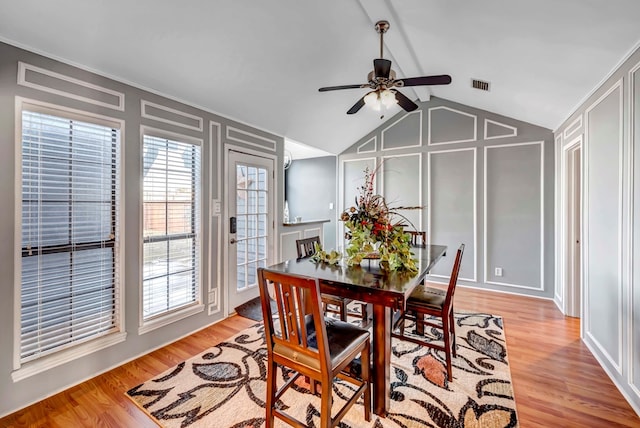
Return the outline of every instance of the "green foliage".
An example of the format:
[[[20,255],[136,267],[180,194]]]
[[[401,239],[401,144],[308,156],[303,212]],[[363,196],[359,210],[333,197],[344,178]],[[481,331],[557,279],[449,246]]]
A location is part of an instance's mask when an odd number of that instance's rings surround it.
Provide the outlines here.
[[[334,250],[332,250],[328,253],[322,249],[321,245],[315,243],[314,245],[315,251],[314,255],[311,256],[310,261],[317,263],[321,262],[323,263],[327,263],[331,265],[337,265],[342,258],[342,254]]]

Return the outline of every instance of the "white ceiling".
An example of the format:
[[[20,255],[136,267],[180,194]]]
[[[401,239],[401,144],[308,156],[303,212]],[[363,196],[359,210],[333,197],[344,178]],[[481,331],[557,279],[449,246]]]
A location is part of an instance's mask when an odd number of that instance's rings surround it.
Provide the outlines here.
[[[364,108],[357,115],[344,114],[367,90],[359,89],[320,93],[316,90],[322,86],[364,83],[379,49],[379,38],[372,25],[381,18],[392,24],[385,38],[385,57],[392,59],[399,78],[450,73],[454,82],[449,86],[406,88],[402,90],[409,98],[427,100],[429,94],[555,129],[640,41],[640,0],[332,0],[312,1],[290,0],[249,1],[197,0],[182,1],[156,0],[0,0],[0,40],[166,95],[332,153],[339,153],[380,124],[379,115]],[[470,88],[472,77],[491,81],[491,91],[486,93]]]

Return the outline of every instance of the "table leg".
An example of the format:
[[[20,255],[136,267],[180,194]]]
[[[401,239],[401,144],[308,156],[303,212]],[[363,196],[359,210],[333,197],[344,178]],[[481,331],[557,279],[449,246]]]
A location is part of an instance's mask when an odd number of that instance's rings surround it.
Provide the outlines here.
[[[391,319],[391,309],[387,306],[373,304],[373,382],[373,410],[375,414],[385,417],[390,407],[390,377],[391,343],[390,327]]]

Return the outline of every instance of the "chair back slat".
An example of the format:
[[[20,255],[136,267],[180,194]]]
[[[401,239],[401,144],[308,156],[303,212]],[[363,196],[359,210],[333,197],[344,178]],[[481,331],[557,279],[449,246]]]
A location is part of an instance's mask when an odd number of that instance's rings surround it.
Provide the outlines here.
[[[260,294],[262,305],[267,345],[272,349],[275,344],[288,347],[292,352],[312,356],[320,360],[321,366],[328,367],[330,361],[328,344],[324,319],[320,309],[321,302],[319,284],[317,279],[296,276],[272,272],[259,268],[258,271]],[[277,314],[272,314],[270,306],[268,288],[270,284],[273,288],[277,310]],[[307,329],[308,323],[314,323],[315,340],[312,344]],[[280,327],[279,332],[274,329],[274,320],[276,316]]]
[[[297,256],[299,258],[305,258],[310,257],[315,254],[315,245],[316,243],[320,245],[320,240],[319,236],[314,236],[312,237],[296,240]]]

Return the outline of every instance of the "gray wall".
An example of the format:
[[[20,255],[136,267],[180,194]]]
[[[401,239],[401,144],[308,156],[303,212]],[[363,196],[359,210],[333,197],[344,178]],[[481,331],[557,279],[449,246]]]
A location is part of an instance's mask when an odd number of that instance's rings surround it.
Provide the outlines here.
[[[640,415],[640,280],[640,167],[640,50],[636,50],[556,131],[556,151],[558,158],[562,158],[563,148],[582,140],[582,180],[583,184],[582,221],[582,302],[582,338],[617,386]],[[561,280],[556,298],[560,307],[565,303],[566,285]],[[564,165],[562,161],[558,165],[558,178],[564,175]],[[564,215],[559,211],[558,219]]]
[[[297,216],[301,216],[303,221],[314,220],[330,220],[330,222],[324,223],[322,240],[324,249],[329,250],[336,248],[336,205],[335,207],[337,185],[336,160],[335,155],[317,158],[293,160],[290,166],[285,172],[285,193],[289,208],[289,213],[291,222]],[[334,205],[330,210],[330,203]]]
[[[417,229],[427,231],[428,241],[435,244],[445,244],[453,251],[462,243],[466,244],[459,283],[463,285],[548,298],[553,297],[554,277],[554,156],[552,131],[527,123],[442,99],[433,97],[429,102],[419,103],[419,109],[410,113],[400,112],[339,155],[339,212],[351,205],[365,166],[378,165],[377,182],[378,191],[394,206],[422,205],[424,210],[405,212]],[[447,282],[454,258],[448,257],[437,264],[430,278],[432,282]],[[344,245],[339,221],[337,240],[339,246]],[[502,268],[502,276],[495,276],[495,268]]]
[[[226,246],[225,220],[210,211],[209,197],[222,200],[222,214],[225,210],[223,198],[226,180],[221,164],[226,148],[231,146],[276,157],[276,194],[278,211],[275,220],[274,243],[279,237],[283,202],[284,177],[282,165],[284,141],[282,137],[184,104],[5,44],[0,42],[0,194],[0,243],[0,276],[3,282],[0,288],[0,397],[0,417],[178,339],[222,319],[225,313],[224,300],[226,289],[223,283],[225,268],[218,256]],[[15,106],[17,96],[125,120],[125,129],[122,139],[124,158],[125,189],[122,199],[125,211],[121,226],[125,239],[121,246],[124,250],[123,283],[125,289],[126,341],[16,382],[12,381],[14,332],[19,330],[19,315],[14,312],[14,291],[20,284],[14,284],[14,255],[22,243],[14,241],[15,215],[15,159],[16,153]],[[140,284],[141,200],[141,152],[140,129],[144,125],[202,139],[203,206],[202,255],[203,272],[202,281],[204,311],[142,335],[138,334]],[[19,61],[112,90],[124,95],[123,109],[102,106],[65,95],[53,93],[52,89],[59,89],[114,104],[114,97],[105,97],[95,91],[36,73],[29,74],[27,80],[43,86],[38,88],[17,84]],[[143,117],[141,110],[142,99],[194,117],[181,116],[165,109],[149,108],[146,112],[157,117]],[[201,120],[202,130],[190,129]],[[172,124],[168,121],[183,121],[182,125]]]

